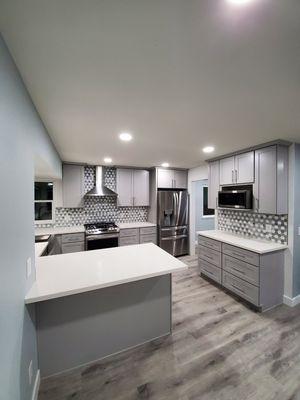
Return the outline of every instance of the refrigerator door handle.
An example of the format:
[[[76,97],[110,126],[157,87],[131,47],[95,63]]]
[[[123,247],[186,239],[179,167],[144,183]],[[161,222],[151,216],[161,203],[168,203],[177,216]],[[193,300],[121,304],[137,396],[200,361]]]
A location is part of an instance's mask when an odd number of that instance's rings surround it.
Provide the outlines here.
[[[186,238],[189,236],[187,235],[177,235],[179,236],[174,236],[161,238],[161,241],[172,240],[177,240],[181,239]]]

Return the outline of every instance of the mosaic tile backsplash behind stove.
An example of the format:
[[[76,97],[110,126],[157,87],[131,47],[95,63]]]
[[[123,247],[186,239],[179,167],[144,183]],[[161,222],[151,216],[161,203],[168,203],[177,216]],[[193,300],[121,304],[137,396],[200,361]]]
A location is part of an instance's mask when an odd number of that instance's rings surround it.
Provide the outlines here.
[[[55,226],[68,226],[81,225],[87,223],[106,221],[109,222],[113,221],[118,223],[121,222],[142,222],[147,221],[148,215],[148,207],[118,207],[116,198],[106,196],[102,197],[84,197],[84,208],[64,208],[58,207],[55,211]],[[86,166],[84,172],[84,188],[85,194],[94,187],[96,178],[95,167],[91,166]],[[106,186],[112,190],[116,190],[116,168],[104,168],[104,181]],[[43,225],[39,224],[38,227],[43,227],[54,226],[47,224]]]
[[[283,244],[287,244],[288,238],[288,215],[279,215],[261,214],[244,211],[230,210],[218,209],[218,229],[245,236],[262,240],[268,240]],[[266,228],[271,228],[270,231]]]

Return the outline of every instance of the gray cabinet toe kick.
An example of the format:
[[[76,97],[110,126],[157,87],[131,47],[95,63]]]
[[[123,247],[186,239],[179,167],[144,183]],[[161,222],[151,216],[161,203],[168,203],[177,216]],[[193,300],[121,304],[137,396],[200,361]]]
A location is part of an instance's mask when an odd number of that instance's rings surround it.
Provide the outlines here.
[[[230,292],[245,300],[252,305],[253,305],[261,311],[265,311],[283,303],[284,277],[284,250],[280,250],[272,252],[261,254],[199,235],[197,248],[199,272],[201,276],[207,277],[216,282]]]

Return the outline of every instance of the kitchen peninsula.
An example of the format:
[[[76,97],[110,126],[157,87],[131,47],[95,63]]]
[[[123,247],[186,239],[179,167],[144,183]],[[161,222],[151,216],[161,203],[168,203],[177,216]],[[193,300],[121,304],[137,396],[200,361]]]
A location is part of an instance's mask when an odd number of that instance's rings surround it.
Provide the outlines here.
[[[171,333],[172,321],[171,273],[186,269],[186,265],[152,243],[98,250],[42,257],[37,258],[36,269],[36,280],[25,299],[26,304],[36,303],[39,363],[42,377],[47,376],[105,357],[109,355]]]

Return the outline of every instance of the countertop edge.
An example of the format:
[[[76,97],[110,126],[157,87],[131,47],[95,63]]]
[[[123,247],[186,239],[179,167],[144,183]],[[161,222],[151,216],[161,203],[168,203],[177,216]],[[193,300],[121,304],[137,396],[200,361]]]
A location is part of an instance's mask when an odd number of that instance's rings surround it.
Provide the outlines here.
[[[172,268],[164,270],[165,271],[158,272],[151,274],[151,273],[141,276],[124,279],[112,282],[108,282],[103,284],[98,284],[86,287],[72,289],[65,291],[58,292],[51,294],[47,294],[39,296],[30,296],[30,292],[33,291],[36,285],[36,281],[32,286],[25,298],[25,304],[31,304],[43,301],[64,297],[92,291],[106,288],[119,285],[151,278],[171,274],[180,271],[187,270],[188,267],[185,263],[184,266],[176,268]]]
[[[203,236],[209,238],[213,240],[215,240],[234,246],[259,254],[264,254],[286,250],[288,247],[288,245],[283,245],[276,243],[276,248],[272,248],[264,250],[258,250],[253,248],[255,247],[248,246],[238,243],[233,240],[221,238],[218,238],[214,237],[208,233],[203,233],[203,231],[196,231],[197,235]],[[242,236],[241,238],[237,237],[237,240],[241,239],[245,239]],[[262,241],[262,244],[267,243]],[[270,245],[274,243],[270,242]],[[252,240],[250,239],[246,238],[248,239],[246,240]]]

